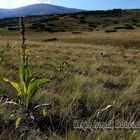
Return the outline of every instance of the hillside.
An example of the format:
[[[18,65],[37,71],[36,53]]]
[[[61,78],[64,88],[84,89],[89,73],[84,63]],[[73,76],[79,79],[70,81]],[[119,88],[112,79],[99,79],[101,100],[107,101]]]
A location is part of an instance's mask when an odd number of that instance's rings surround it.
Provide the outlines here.
[[[26,17],[27,28],[35,31],[39,31],[56,32],[78,31],[95,31],[113,29],[114,31],[122,29],[130,29],[139,28],[140,26],[140,10],[138,9],[125,10],[117,9],[113,9],[115,10],[101,11],[87,11],[69,14],[61,14],[46,16],[34,16]],[[11,30],[17,29],[18,22],[18,18],[9,18],[5,19],[1,19],[0,22],[0,28],[5,28],[10,27]]]
[[[97,11],[85,11],[76,13],[66,14],[59,14],[51,15],[45,16],[47,15],[41,16],[29,16],[25,18],[26,20],[26,29],[30,32],[40,32],[40,33],[44,32],[49,33],[70,32],[73,34],[81,34],[84,32],[92,32],[90,33],[104,32],[107,34],[112,32],[118,34],[122,32],[134,32],[139,30],[140,28],[140,9],[129,9],[124,10],[120,9],[113,9],[115,10],[111,10],[103,11],[105,10]],[[134,40],[131,39],[131,38],[127,41],[122,42],[121,39],[117,40],[112,36],[111,35],[111,39],[106,38],[102,38],[102,41],[99,41],[100,36],[97,37],[99,38],[93,38],[94,44],[98,44],[102,45],[106,44],[117,45],[123,44],[126,48],[135,47],[139,48],[140,46],[140,41],[138,37]],[[0,19],[0,24],[1,34],[5,32],[6,31],[16,33],[14,32],[18,33],[18,18],[14,17],[16,18],[10,18]],[[55,40],[59,37],[55,38],[55,37],[51,40]],[[78,41],[82,42],[82,39]],[[86,42],[90,44],[90,41]]]
[[[10,9],[0,9],[0,18],[13,17],[25,16],[38,15],[46,15],[59,14],[70,13],[82,11],[77,9],[72,8],[68,8],[60,6],[53,5],[47,4],[32,4],[34,5],[25,6],[20,8]]]

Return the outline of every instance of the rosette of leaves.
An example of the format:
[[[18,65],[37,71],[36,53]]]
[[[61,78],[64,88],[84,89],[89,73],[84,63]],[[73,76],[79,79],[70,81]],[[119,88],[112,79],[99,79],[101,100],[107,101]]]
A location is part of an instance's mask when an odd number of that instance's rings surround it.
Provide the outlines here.
[[[32,98],[34,97],[40,87],[47,83],[51,82],[50,81],[49,79],[38,79],[36,78],[36,74],[33,74],[31,75],[28,68],[28,67],[29,66],[24,64],[24,60],[22,59],[21,59],[19,67],[19,73],[20,81],[19,83],[11,81],[9,79],[2,77],[4,78],[0,78],[2,81],[12,86],[16,91],[15,93],[16,93],[18,99],[18,103],[16,103],[23,107],[27,112],[31,103]]]

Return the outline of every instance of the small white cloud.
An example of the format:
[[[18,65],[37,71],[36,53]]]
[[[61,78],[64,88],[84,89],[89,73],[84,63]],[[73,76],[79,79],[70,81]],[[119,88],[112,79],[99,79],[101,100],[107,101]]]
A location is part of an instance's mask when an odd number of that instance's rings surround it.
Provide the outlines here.
[[[0,8],[13,8],[20,7],[32,4],[41,3],[46,3],[51,4],[52,1],[50,0],[0,0]]]
[[[0,2],[0,6],[1,8],[5,8],[7,3],[5,0],[1,0]]]
[[[45,3],[51,4],[53,2],[50,0],[40,0],[40,2]]]

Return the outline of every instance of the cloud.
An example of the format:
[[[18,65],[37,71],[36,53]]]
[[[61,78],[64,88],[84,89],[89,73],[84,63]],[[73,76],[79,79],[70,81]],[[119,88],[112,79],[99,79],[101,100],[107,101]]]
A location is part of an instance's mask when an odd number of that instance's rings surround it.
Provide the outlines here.
[[[0,8],[14,8],[23,6],[37,3],[46,3],[51,4],[51,0],[0,0]]]

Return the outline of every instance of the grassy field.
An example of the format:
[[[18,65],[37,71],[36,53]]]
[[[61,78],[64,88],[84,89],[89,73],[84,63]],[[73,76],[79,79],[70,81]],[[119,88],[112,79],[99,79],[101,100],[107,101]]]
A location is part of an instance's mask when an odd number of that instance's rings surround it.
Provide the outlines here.
[[[133,30],[120,30],[116,32],[107,33],[103,30],[90,32],[78,32],[74,33],[70,32],[62,32],[50,33],[42,31],[40,32],[36,32],[28,29],[26,32],[26,42],[29,53],[29,62],[31,71],[41,73],[41,77],[45,77],[51,79],[51,82],[46,86],[42,87],[32,101],[33,104],[52,103],[52,108],[45,111],[46,115],[43,115],[42,110],[38,110],[37,114],[38,116],[35,124],[28,124],[24,121],[21,122],[21,126],[27,128],[28,133],[22,132],[24,130],[18,129],[14,129],[15,119],[10,117],[13,107],[0,107],[0,121],[4,122],[4,126],[0,125],[0,140],[20,139],[22,135],[29,139],[45,140],[45,136],[49,140],[110,140],[108,139],[117,140],[139,140],[140,135],[139,130],[135,130],[131,129],[127,130],[124,129],[120,130],[94,130],[92,131],[74,130],[73,125],[74,120],[85,120],[92,121],[97,120],[105,123],[108,120],[131,121],[131,123],[135,121],[138,122],[140,118],[140,58],[140,27]],[[20,52],[20,48],[21,40],[18,31],[11,31],[2,28],[0,31],[0,76],[9,78],[12,80],[18,81],[18,63]],[[1,82],[0,85],[0,98],[1,96],[0,105],[6,100],[16,99],[13,94],[14,90],[9,86]]]

